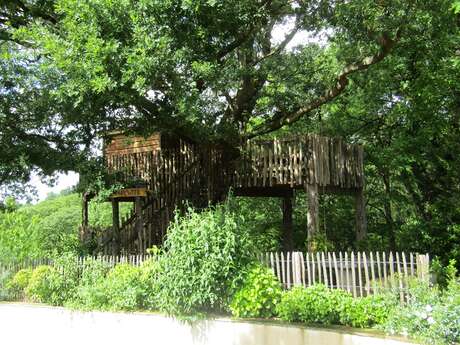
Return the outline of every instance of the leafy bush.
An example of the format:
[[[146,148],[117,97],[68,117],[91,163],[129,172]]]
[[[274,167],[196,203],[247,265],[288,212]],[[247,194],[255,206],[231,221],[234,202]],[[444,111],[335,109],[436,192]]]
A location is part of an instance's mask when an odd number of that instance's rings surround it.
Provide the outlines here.
[[[29,284],[30,279],[32,275],[32,269],[21,269],[6,283],[6,287],[9,291],[9,293],[17,298],[21,298],[24,297],[24,292],[26,288]]]
[[[109,309],[120,310],[134,310],[142,308],[142,300],[143,294],[140,276],[140,268],[134,266],[129,264],[119,264],[109,271],[106,278],[103,282],[107,296],[107,306]]]
[[[456,344],[460,343],[460,281],[451,278],[448,284],[447,290],[444,293],[439,303],[433,307],[432,318],[429,322],[431,326],[423,337],[429,342],[443,344]]]
[[[3,267],[1,267],[0,272],[0,301],[4,301],[9,300],[13,297],[10,292],[10,290],[7,286],[8,282],[12,279],[13,273],[9,270],[8,270]]]
[[[154,257],[147,260],[143,262],[139,268],[140,269],[139,282],[141,289],[142,297],[141,295],[142,304],[142,308],[150,310],[157,310],[159,305],[158,299],[160,288],[159,282],[160,280],[161,269],[159,257]]]
[[[301,287],[296,287],[286,292],[284,292],[280,302],[277,307],[277,311],[280,318],[287,321],[298,321],[307,323],[336,324],[340,322],[340,306],[345,302],[352,298],[350,294],[340,289],[334,290],[329,289],[322,284],[317,284],[307,288]]]
[[[375,296],[370,296],[359,298],[344,298],[340,306],[340,324],[361,328],[365,328],[384,324],[395,306],[395,299],[382,295],[377,295]]]
[[[253,265],[243,277],[243,281],[242,285],[238,290],[233,297],[230,307],[233,315],[237,317],[261,317],[268,318],[275,315],[276,307],[280,300],[282,292],[281,285],[271,270],[260,265]]]
[[[29,284],[25,290],[26,295],[30,300],[55,305],[62,305],[65,299],[63,277],[56,268],[46,265],[42,265],[34,269],[30,278]]]
[[[160,260],[162,272],[159,283],[161,287],[159,302],[160,309],[169,313],[180,314],[189,314],[193,312],[216,311],[226,309],[231,295],[230,287],[235,278],[239,273],[252,259],[254,252],[248,232],[242,225],[244,219],[233,209],[231,201],[198,213],[190,208],[187,214],[181,217],[177,214],[168,231],[168,235],[165,245],[165,253]]]
[[[433,344],[448,345],[460,343],[460,281],[455,276],[455,272],[452,271],[446,275],[447,279],[447,288],[443,291],[430,287],[427,283],[415,281],[411,283],[410,289],[411,301],[403,308],[399,309],[397,313],[393,314],[385,326],[388,332],[403,334],[407,334],[428,344]]]
[[[100,310],[108,309],[108,293],[107,295],[105,280],[110,268],[107,264],[101,261],[93,259],[88,259],[83,266],[81,276],[73,298],[67,302],[68,306],[85,310],[99,309]]]

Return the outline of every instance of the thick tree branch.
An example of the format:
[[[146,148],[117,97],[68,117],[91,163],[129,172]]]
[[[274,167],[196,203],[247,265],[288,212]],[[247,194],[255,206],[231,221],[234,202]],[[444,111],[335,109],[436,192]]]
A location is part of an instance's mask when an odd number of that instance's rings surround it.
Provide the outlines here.
[[[379,43],[381,48],[379,52],[374,55],[366,57],[359,62],[347,65],[338,76],[335,85],[329,89],[321,96],[315,99],[309,103],[291,112],[284,114],[278,114],[255,129],[255,131],[246,136],[247,138],[251,138],[272,132],[286,125],[292,124],[308,113],[333,100],[343,92],[348,84],[348,77],[352,74],[359,71],[365,70],[371,66],[383,60],[389,54],[400,37],[400,30],[398,30],[394,39],[387,34],[383,34],[379,40]]]

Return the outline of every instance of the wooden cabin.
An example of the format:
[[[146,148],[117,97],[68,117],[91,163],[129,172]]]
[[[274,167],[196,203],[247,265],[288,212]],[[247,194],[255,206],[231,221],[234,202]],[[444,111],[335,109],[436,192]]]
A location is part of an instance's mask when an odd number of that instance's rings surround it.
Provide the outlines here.
[[[161,244],[174,211],[186,201],[198,207],[223,200],[231,188],[235,195],[255,197],[278,197],[282,199],[284,238],[285,249],[292,249],[292,200],[295,190],[306,190],[308,202],[308,236],[310,248],[319,229],[319,193],[336,193],[354,195],[356,203],[356,236],[359,241],[366,235],[366,220],[364,195],[363,150],[362,146],[349,144],[339,138],[331,138],[315,135],[298,136],[291,138],[260,141],[253,140],[240,147],[237,155],[217,146],[201,145],[155,132],[147,137],[112,132],[105,136],[104,157],[108,172],[113,175],[115,181],[123,183],[126,187],[111,196],[113,211],[113,226],[108,233],[106,249],[114,253],[141,253],[151,246]],[[118,202],[134,202],[133,212],[127,217],[119,220]],[[84,232],[89,230],[86,210],[82,228]],[[84,201],[84,214],[88,202]]]

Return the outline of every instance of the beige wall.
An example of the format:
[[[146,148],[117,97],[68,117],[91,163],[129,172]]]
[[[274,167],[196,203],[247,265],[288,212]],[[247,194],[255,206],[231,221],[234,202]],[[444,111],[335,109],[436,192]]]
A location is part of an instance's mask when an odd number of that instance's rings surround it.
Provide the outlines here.
[[[302,345],[402,345],[408,343],[393,339],[370,336],[363,334],[348,334],[341,331],[314,329],[291,325],[287,326],[279,323],[268,322],[240,322],[226,319],[198,321],[192,324],[183,322],[157,314],[129,313],[76,312],[60,308],[21,304],[0,303],[0,344],[16,345],[52,345],[56,344],[63,345],[104,345],[108,344],[113,345],[175,344],[186,345],[190,344],[243,345]]]

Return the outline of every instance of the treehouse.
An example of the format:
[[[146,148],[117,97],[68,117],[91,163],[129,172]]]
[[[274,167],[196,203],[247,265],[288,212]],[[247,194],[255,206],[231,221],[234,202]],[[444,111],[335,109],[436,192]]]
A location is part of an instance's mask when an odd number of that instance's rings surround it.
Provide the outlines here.
[[[165,237],[167,228],[175,209],[181,209],[186,201],[198,208],[223,200],[231,188],[236,196],[262,197],[277,197],[282,199],[284,246],[286,250],[292,249],[292,199],[296,190],[305,190],[307,197],[307,236],[310,250],[319,231],[319,194],[324,193],[335,193],[352,195],[355,199],[356,225],[356,239],[363,239],[366,234],[366,220],[364,196],[363,151],[361,146],[348,144],[340,138],[331,138],[315,135],[297,136],[289,139],[257,140],[248,141],[237,150],[231,151],[217,145],[202,145],[180,138],[154,133],[147,137],[111,132],[106,137],[104,143],[104,159],[108,173],[113,177],[113,181],[124,184],[124,188],[111,195],[110,200],[113,212],[113,226],[104,233],[103,239],[99,241],[105,252],[120,253],[142,253],[153,245],[161,245]],[[95,237],[88,225],[88,198],[84,197],[83,210],[82,238]],[[119,219],[119,202],[132,202],[134,206],[130,215]]]

